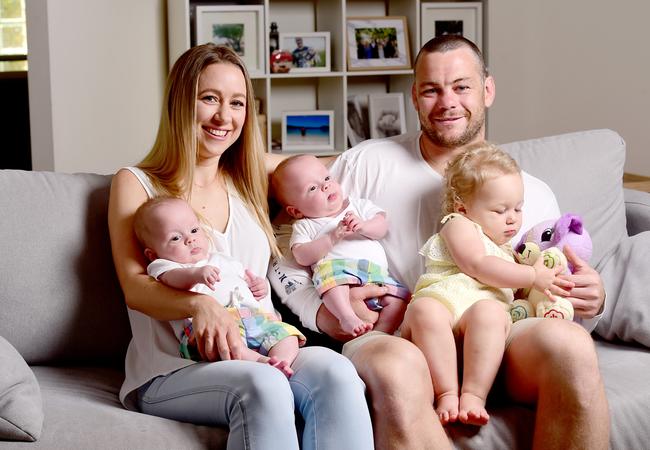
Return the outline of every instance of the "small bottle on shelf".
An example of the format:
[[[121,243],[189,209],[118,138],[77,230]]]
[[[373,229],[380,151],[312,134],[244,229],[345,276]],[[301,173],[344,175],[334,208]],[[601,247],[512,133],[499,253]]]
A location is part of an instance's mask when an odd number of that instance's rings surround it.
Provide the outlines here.
[[[271,54],[274,51],[279,49],[279,34],[277,24],[276,22],[272,22],[270,26],[269,40],[270,52]]]

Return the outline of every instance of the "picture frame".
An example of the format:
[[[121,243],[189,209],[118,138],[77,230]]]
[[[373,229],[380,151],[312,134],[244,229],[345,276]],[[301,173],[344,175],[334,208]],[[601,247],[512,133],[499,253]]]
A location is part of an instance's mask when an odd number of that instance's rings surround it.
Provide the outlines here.
[[[347,62],[349,71],[411,69],[411,64],[407,24],[405,16],[365,17],[358,16],[346,18]]]
[[[423,45],[431,39],[438,36],[446,34],[456,34],[461,35],[475,43],[478,48],[482,51],[482,2],[455,2],[433,3],[422,2],[421,5],[421,43]]]
[[[227,45],[235,50],[243,60],[250,75],[261,75],[265,73],[265,56],[264,9],[263,5],[208,5],[204,6],[196,6],[195,27],[196,45],[212,42]]]
[[[375,94],[369,94],[368,105],[369,126],[370,138],[384,138],[406,133],[406,123],[404,97],[403,93],[397,93]]]
[[[367,93],[362,95],[348,95],[347,100],[347,135],[349,146],[353,147],[362,142],[370,138],[368,111],[368,97]]]
[[[282,111],[282,152],[289,152],[296,151],[301,152],[317,152],[329,150],[334,150],[334,110],[314,110],[310,111]]]
[[[319,72],[327,72],[331,71],[331,59],[330,32],[313,32],[291,33],[280,32],[279,35],[279,41],[280,49],[285,50],[292,54],[293,60],[293,66],[288,73]]]

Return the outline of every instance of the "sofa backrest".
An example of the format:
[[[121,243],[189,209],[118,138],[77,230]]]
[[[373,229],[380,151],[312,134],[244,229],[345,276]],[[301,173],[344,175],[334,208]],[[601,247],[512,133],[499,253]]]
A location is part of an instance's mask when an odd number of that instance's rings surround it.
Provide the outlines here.
[[[624,197],[622,183],[625,159],[625,141],[614,131],[603,129],[578,132],[506,144],[501,147],[515,158],[522,169],[546,182],[556,195],[562,213],[575,213],[581,215],[593,241],[593,253],[590,263],[597,269],[601,262],[615,250],[621,240],[627,237]],[[524,204],[524,208],[532,206]]]
[[[0,170],[0,335],[6,338],[30,364],[44,364],[87,363],[91,361],[113,365],[123,365],[126,348],[131,335],[125,304],[113,267],[107,223],[107,207],[111,177],[92,174],[70,174]]]

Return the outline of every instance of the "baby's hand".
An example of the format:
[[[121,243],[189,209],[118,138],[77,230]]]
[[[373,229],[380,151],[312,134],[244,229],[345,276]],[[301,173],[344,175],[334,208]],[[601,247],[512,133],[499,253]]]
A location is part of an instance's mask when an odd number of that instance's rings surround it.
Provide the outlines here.
[[[355,232],[360,232],[362,227],[364,223],[354,212],[348,211],[345,215],[342,221],[347,228],[348,231]]]
[[[248,269],[245,269],[245,275],[247,284],[253,295],[256,300],[260,300],[264,298],[268,293],[268,288],[267,283],[265,278],[259,277],[252,272]]]
[[[334,229],[329,232],[331,240],[334,244],[343,239],[347,236],[353,234],[353,232],[349,230],[347,224],[345,223],[345,219],[342,219],[337,225]]]
[[[545,267],[542,256],[537,260],[533,266],[532,266],[535,272],[535,278],[532,287],[541,292],[548,293],[553,286],[560,280],[557,276],[559,274],[563,271],[563,267],[560,264],[552,268]]]
[[[214,266],[207,265],[199,268],[197,273],[198,279],[197,283],[202,283],[209,287],[210,289],[214,290],[216,282],[220,281],[220,272],[218,268]]]

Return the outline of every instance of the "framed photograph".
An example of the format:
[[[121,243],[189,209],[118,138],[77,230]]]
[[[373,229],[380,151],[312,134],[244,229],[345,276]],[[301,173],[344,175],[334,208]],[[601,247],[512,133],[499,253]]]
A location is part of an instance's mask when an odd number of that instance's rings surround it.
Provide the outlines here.
[[[389,16],[385,17],[349,17],[346,21],[347,47],[347,56],[348,70],[352,71],[361,70],[411,69],[410,52],[406,20],[405,16]]]
[[[289,71],[290,73],[303,72],[329,72],[331,67],[330,58],[330,32],[306,32],[302,33],[279,33],[280,49],[288,51],[292,56],[292,67]]]
[[[404,97],[403,93],[389,93],[385,94],[370,94],[368,102],[370,138],[381,138],[393,136],[405,133],[406,129]]]
[[[282,112],[282,151],[316,152],[326,150],[334,150],[334,112],[330,110],[319,110],[315,111],[286,111]]]
[[[231,5],[227,6],[196,6],[196,21],[195,25],[196,45],[212,42],[216,44],[226,45],[234,49],[242,59],[251,75],[261,75],[265,72],[264,43],[264,14],[263,5]]]
[[[347,135],[350,148],[369,138],[370,138],[368,112],[368,95],[349,95],[347,99]]]
[[[450,34],[461,35],[475,43],[480,50],[482,50],[482,2],[450,2],[446,3],[421,3],[421,43],[423,45],[431,39],[441,35]]]

